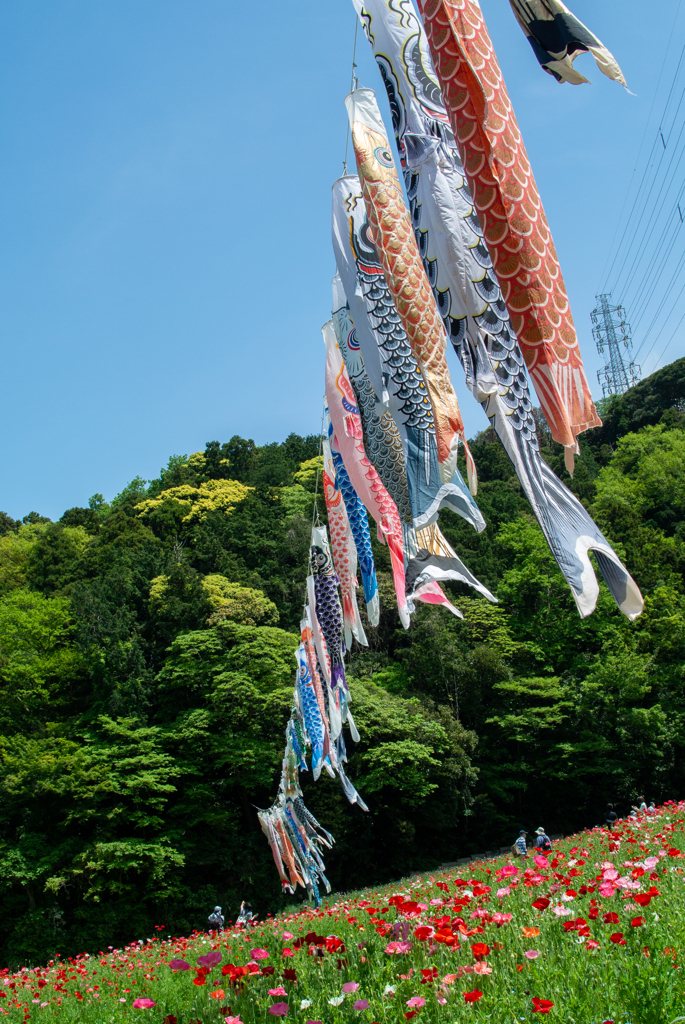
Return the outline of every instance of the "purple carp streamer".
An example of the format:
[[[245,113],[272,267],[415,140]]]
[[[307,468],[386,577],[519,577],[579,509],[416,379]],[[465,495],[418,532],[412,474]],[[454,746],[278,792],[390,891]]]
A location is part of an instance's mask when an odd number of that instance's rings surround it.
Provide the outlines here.
[[[640,591],[584,508],[540,457],[525,364],[487,249],[443,102],[423,28],[409,0],[353,0],[373,49],[387,91],[417,240],[448,335],[465,371],[467,386],[483,407],[495,431],[504,446],[554,556],[574,596],[581,616],[590,615],[596,604],[599,588],[588,554],[591,549],[619,607],[631,620],[642,611]]]

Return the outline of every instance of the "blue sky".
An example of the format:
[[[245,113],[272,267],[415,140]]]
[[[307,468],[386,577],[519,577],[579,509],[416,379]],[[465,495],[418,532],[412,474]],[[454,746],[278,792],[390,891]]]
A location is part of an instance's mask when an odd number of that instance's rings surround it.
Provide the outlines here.
[[[329,235],[330,185],[342,171],[354,22],[350,0],[239,4],[232,0],[23,0],[20,4],[4,1],[0,8],[0,132],[4,142],[1,170],[0,317],[2,360],[0,507],[16,518],[34,509],[53,518],[99,491],[110,499],[135,475],[152,478],[172,453],[189,453],[238,433],[262,443],[319,429],[323,383],[322,323],[330,316],[330,280],[334,271]],[[553,229],[593,390],[601,361],[594,350],[589,321],[645,130],[650,143],[684,34],[678,0],[667,0],[651,18],[636,0],[571,0],[572,9],[614,51],[634,96],[603,77],[587,54],[578,63],[592,86],[560,86],[541,71],[505,0],[481,0]],[[453,374],[470,436],[487,424],[455,365]],[[359,32],[357,60],[361,84],[382,90],[367,43]],[[667,349],[664,362],[684,354],[681,333]]]

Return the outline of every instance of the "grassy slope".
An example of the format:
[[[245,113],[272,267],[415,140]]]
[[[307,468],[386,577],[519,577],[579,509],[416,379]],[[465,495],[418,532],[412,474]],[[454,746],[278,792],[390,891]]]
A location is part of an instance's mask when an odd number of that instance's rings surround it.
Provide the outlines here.
[[[243,1024],[265,1024],[280,1019],[269,1008],[283,1010],[286,1023],[345,1024],[415,1020],[415,1024],[454,1024],[465,1020],[511,1022],[549,1018],[576,1024],[668,1024],[685,1013],[685,977],[680,963],[685,951],[685,804],[664,806],[656,815],[620,821],[612,833],[597,828],[556,843],[549,866],[501,858],[353,894],[331,898],[316,912],[307,908],[260,923],[250,933],[194,934],[188,938],[159,937],[107,952],[2,975],[0,1012],[12,1020],[108,1022],[143,1021],[171,1024],[219,1024],[226,1017],[239,1017]],[[198,969],[197,957],[213,953],[208,966]],[[172,959],[183,959],[188,969],[171,970]],[[140,998],[155,1005],[135,1007]],[[343,994],[347,982],[359,987]]]

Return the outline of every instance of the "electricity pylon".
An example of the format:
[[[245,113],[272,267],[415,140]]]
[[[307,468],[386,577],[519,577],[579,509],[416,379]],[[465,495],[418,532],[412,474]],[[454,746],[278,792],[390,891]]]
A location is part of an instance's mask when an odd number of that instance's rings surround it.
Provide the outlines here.
[[[599,305],[591,313],[593,328],[593,335],[596,341],[598,352],[603,355],[607,349],[604,368],[597,373],[598,380],[602,386],[604,398],[616,394],[622,394],[639,381],[641,376],[641,368],[632,362],[625,364],[620,349],[621,341],[626,349],[632,349],[631,329],[622,306],[610,306],[611,293],[596,295]]]

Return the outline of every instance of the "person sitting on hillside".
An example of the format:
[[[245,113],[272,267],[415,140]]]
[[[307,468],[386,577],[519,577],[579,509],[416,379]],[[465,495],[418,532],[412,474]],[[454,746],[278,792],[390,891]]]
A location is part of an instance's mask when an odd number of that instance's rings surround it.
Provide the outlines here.
[[[512,853],[525,859],[528,857],[526,840],[527,832],[522,829],[512,848]]]
[[[224,917],[222,914],[222,908],[219,906],[215,906],[214,910],[209,916],[208,920],[212,930],[222,931],[224,926]]]
[[[552,850],[552,844],[543,827],[536,828],[536,834],[535,849],[542,853],[550,853]]]
[[[646,810],[646,813],[651,814],[657,813],[656,812],[656,807],[654,801],[651,801],[649,805]]]
[[[615,821],[617,820],[618,816],[615,811],[613,803],[608,803],[607,808],[605,814],[605,822],[607,827],[611,830]]]
[[[251,905],[251,904],[242,900],[238,918],[236,922],[236,927],[241,928],[246,928],[252,921],[254,916]]]

